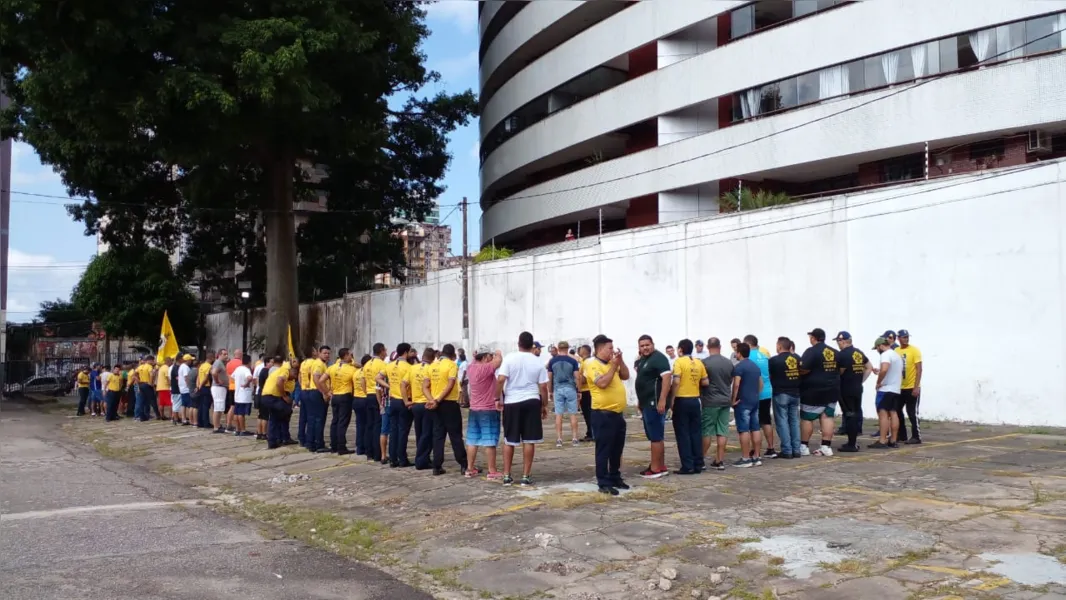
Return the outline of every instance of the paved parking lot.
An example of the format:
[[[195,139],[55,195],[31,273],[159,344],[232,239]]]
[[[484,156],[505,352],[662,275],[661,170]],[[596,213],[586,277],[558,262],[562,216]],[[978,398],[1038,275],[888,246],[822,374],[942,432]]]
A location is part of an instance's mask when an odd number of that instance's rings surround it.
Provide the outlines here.
[[[656,598],[791,598],[834,599],[1007,598],[1013,600],[1066,598],[1066,431],[924,422],[925,444],[889,451],[866,450],[853,455],[767,462],[764,467],[644,481],[635,474],[647,464],[648,444],[639,434],[639,421],[632,421],[623,464],[633,489],[614,499],[595,492],[592,446],[538,449],[533,490],[462,478],[452,460],[445,476],[368,464],[362,457],[312,454],[294,447],[268,452],[263,442],[163,423],[104,422],[86,417],[68,420],[64,427],[73,437],[96,447],[103,455],[137,464],[187,485],[216,502],[211,508],[260,520],[265,528],[377,566],[439,598],[554,598],[576,600]],[[668,439],[667,457],[676,464],[676,450]]]

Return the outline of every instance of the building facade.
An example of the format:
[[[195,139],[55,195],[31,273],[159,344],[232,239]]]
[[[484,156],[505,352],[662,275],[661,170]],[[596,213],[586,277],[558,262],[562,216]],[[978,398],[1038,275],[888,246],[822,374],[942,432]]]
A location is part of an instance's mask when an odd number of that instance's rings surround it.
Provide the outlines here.
[[[706,216],[731,208],[721,195],[732,190],[763,190],[800,199],[1035,162],[1066,154],[1066,0],[871,0],[785,0],[735,1],[673,0],[557,2],[481,1],[480,6],[480,130],[482,241],[519,250],[565,240],[569,230],[579,236]]]
[[[405,276],[402,282],[388,273],[375,275],[375,285],[379,287],[394,287],[402,285],[417,285],[427,283],[433,272],[454,266],[450,260],[451,230],[450,226],[433,223],[419,223],[396,221],[403,226],[394,235],[402,241],[404,254],[406,261]]]

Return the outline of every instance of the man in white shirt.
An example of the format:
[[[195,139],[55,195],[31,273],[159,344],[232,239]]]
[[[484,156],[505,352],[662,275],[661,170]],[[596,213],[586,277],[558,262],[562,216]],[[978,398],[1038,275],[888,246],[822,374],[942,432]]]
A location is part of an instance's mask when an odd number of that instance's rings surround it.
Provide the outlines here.
[[[710,356],[710,354],[706,351],[703,340],[696,339],[695,342],[695,349],[692,355],[693,360],[701,360]]]
[[[544,363],[534,351],[538,345],[530,332],[521,332],[518,341],[519,351],[508,354],[503,360],[498,371],[498,391],[502,393],[503,399],[502,407],[505,445],[504,450],[503,485],[513,485],[511,470],[515,447],[523,446],[523,469],[522,486],[532,486],[531,470],[535,452],[535,444],[544,442],[542,420],[547,418],[547,393],[548,373]]]
[[[195,359],[191,354],[184,354],[178,370],[178,387],[182,409],[183,426],[191,426],[196,420],[196,413],[197,408],[192,399],[192,388],[190,380],[195,377],[190,366]]]
[[[876,389],[883,396],[878,406],[878,414],[880,429],[879,440],[868,447],[873,448],[898,448],[897,439],[899,427],[898,407],[901,401],[901,389],[903,369],[902,358],[891,348],[892,344],[886,337],[879,337],[875,342],[874,349],[880,352],[879,368],[873,370],[878,374]]]
[[[232,375],[234,386],[234,406],[233,413],[236,424],[235,437],[245,437],[255,435],[246,430],[246,417],[250,414],[253,403],[253,394],[256,381],[249,367],[251,360],[251,354],[244,354],[241,358],[242,364],[235,369]]]

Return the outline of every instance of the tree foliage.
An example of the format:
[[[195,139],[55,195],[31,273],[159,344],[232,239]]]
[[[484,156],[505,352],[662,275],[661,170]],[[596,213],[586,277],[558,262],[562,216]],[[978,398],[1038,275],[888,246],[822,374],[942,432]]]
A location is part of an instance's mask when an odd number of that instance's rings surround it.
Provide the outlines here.
[[[508,258],[514,255],[514,251],[507,248],[487,246],[482,248],[479,252],[474,255],[473,260],[474,263],[479,263]]]
[[[183,250],[182,276],[198,272],[232,298],[234,264],[243,265],[269,315],[266,348],[284,355],[288,324],[299,347],[297,300],[367,286],[376,272],[402,273],[402,257],[390,218],[397,213],[423,216],[442,191],[439,183],[449,163],[446,134],[467,122],[477,107],[473,93],[418,95],[425,86],[439,81],[439,74],[426,70],[420,44],[428,34],[419,2],[369,0],[217,0],[208,3],[171,0],[67,0],[57,3],[28,0],[0,0],[0,73],[13,101],[0,126],[10,127],[60,173],[71,194],[93,198],[69,212],[116,249],[152,246]],[[328,213],[310,213],[297,233],[293,212],[294,200],[314,205],[322,193],[328,194]],[[311,176],[309,165],[321,166],[323,178]]]
[[[58,298],[53,301],[45,301],[41,303],[38,318],[43,326],[43,330],[49,335],[57,337],[87,337],[93,333],[92,320],[70,302]]]
[[[196,327],[198,308],[193,296],[174,272],[167,254],[157,249],[114,248],[97,256],[90,262],[73,292],[72,299],[75,308],[93,319],[112,337],[129,337],[144,341],[152,348],[159,337],[163,313],[167,312],[179,344],[190,345],[194,342],[199,343]]]
[[[774,192],[762,190],[752,190],[748,188],[744,188],[738,193],[735,189],[722,194],[719,200],[721,212],[735,212],[745,210],[751,210],[787,204],[796,201],[785,192]]]

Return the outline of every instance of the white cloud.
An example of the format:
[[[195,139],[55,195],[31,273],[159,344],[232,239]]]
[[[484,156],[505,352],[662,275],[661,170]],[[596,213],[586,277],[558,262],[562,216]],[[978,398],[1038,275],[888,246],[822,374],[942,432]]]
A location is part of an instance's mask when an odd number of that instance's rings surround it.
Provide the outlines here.
[[[472,159],[476,161],[480,161],[480,144],[478,140],[475,140],[470,150],[469,154]]]
[[[84,263],[71,261],[61,262],[52,256],[43,254],[31,254],[11,247],[9,254],[8,320],[14,322],[23,322],[33,320],[41,302],[58,298],[69,299],[70,292],[78,281],[84,269]]]
[[[472,76],[477,73],[478,65],[478,51],[475,49],[466,54],[461,56],[436,60],[432,62],[432,67],[441,74],[443,83],[455,85],[461,87],[468,81],[473,82]]]
[[[33,191],[42,187],[62,186],[62,181],[59,175],[49,167],[41,164],[32,147],[24,143],[12,143],[11,165],[11,184],[14,191]]]
[[[450,21],[464,33],[470,33],[476,31],[478,23],[478,2],[474,0],[440,0],[427,6],[426,11],[430,20],[445,21]]]

